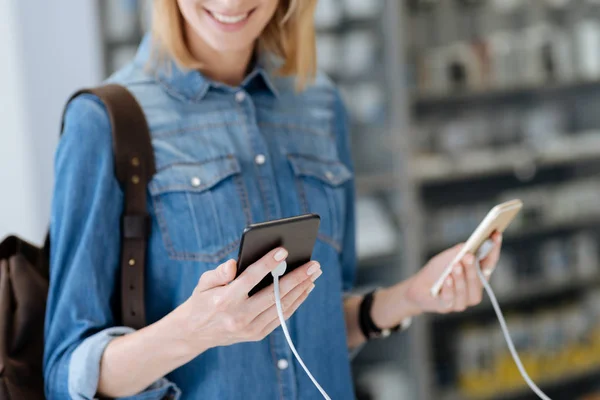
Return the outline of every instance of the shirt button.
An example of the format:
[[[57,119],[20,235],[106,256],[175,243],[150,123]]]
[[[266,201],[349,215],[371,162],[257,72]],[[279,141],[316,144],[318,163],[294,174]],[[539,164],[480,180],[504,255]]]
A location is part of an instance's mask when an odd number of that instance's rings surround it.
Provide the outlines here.
[[[325,175],[326,175],[326,177],[329,181],[333,181],[334,177],[334,175],[331,171],[327,171]]]
[[[277,365],[280,370],[284,370],[288,368],[289,365],[287,360],[283,359],[279,359],[281,360],[278,360]]]
[[[240,103],[244,101],[246,97],[246,94],[242,91],[240,91],[236,93],[235,97],[236,101]]]
[[[260,154],[255,157],[255,163],[258,165],[262,165],[266,162],[266,158],[265,155],[261,154]]]
[[[194,187],[199,187],[201,184],[201,179],[197,177],[193,177],[191,180],[191,185]]]

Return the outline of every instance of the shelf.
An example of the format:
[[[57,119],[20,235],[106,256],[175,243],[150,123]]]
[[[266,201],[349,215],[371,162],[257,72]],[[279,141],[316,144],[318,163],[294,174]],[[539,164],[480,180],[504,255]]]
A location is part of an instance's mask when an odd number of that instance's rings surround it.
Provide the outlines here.
[[[521,240],[528,237],[563,231],[568,231],[597,228],[600,224],[600,215],[583,215],[575,219],[571,219],[567,221],[556,223],[541,224],[524,229],[518,230],[507,230],[503,236],[503,242],[507,244]],[[441,241],[430,243],[427,247],[428,254],[436,254],[468,238],[456,238],[454,242]]]
[[[469,179],[486,177],[517,172],[524,169],[529,170],[532,165],[535,169],[562,166],[580,162],[598,160],[600,159],[600,131],[589,131],[578,134],[565,135],[553,140],[543,147],[537,150],[518,145],[495,149],[472,150],[455,157],[443,155],[421,155],[416,157],[413,168],[414,174],[414,180],[423,184],[438,184]]]
[[[592,278],[577,278],[569,281],[557,283],[553,283],[541,281],[523,282],[515,287],[513,293],[502,295],[498,295],[498,301],[502,307],[514,305],[522,303],[525,304],[541,297],[554,297],[568,292],[583,291],[591,287],[600,285],[600,275]],[[433,322],[441,322],[454,321],[460,319],[467,319],[485,312],[492,312],[493,308],[491,302],[484,292],[484,299],[480,305],[472,307],[461,313],[439,314],[432,314],[430,317]]]
[[[397,188],[399,179],[397,176],[392,173],[384,173],[380,174],[361,175],[356,178],[357,193],[360,195],[366,195],[381,192],[387,193]]]
[[[399,257],[397,253],[390,253],[386,254],[373,255],[364,257],[359,257],[357,263],[359,268],[366,268],[364,269],[379,267],[391,267],[399,262]]]
[[[475,397],[467,397],[455,391],[451,391],[447,392],[440,397],[444,400],[456,400],[460,399],[477,400],[512,400],[533,398],[534,396],[533,392],[526,385],[517,389],[507,391],[489,396]],[[545,392],[547,393],[560,388],[593,378],[600,375],[600,366],[587,371],[568,374],[560,378],[549,380],[545,382],[538,382],[538,386]]]
[[[476,103],[490,101],[511,101],[514,97],[533,96],[545,96],[581,90],[587,88],[600,88],[600,80],[594,79],[592,80],[581,80],[570,82],[523,86],[496,90],[467,91],[451,93],[429,94],[421,94],[417,93],[412,95],[412,101],[414,106],[418,108],[427,108],[440,107],[446,105],[450,105],[468,103]]]

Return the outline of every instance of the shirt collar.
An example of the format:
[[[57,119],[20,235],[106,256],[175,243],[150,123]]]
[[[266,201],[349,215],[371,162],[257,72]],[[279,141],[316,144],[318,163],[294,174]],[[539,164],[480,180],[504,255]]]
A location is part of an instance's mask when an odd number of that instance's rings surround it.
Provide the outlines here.
[[[239,89],[214,81],[206,77],[200,71],[183,69],[176,64],[173,60],[169,59],[164,62],[157,62],[151,59],[153,53],[151,34],[146,34],[139,47],[135,59],[135,63],[143,68],[150,70],[159,83],[173,96],[190,101],[201,101],[211,88],[219,88],[228,91],[234,92]],[[269,92],[277,97],[279,93],[272,75],[273,68],[268,56],[259,55],[256,60],[255,66],[242,82],[240,86],[248,90],[256,85],[266,87]]]

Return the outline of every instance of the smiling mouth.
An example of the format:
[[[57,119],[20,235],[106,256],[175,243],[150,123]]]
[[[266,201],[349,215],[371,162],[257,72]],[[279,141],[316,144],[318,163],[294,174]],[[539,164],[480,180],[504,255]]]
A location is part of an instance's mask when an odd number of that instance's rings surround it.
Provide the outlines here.
[[[224,14],[209,10],[205,9],[207,13],[220,23],[232,25],[237,24],[248,19],[250,15],[255,11],[253,10],[249,11],[245,13],[238,14],[232,15],[234,14]]]

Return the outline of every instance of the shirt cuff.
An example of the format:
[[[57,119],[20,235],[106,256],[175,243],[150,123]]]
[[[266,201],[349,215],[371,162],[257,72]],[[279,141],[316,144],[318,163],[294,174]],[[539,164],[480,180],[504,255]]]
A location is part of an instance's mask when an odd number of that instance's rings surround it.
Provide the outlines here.
[[[134,396],[123,398],[120,400],[179,400],[181,396],[181,392],[179,388],[173,383],[169,381],[164,377],[153,384],[143,392]]]
[[[349,349],[349,357],[350,361],[353,361],[355,359],[365,346],[366,344],[366,342],[365,342],[351,349]]]
[[[69,367],[68,388],[70,397],[74,400],[93,400],[96,395],[100,374],[100,366],[101,358],[108,344],[115,338],[134,332],[133,329],[125,327],[112,327],[104,330],[84,340],[73,352],[70,360]],[[137,400],[158,400],[166,398],[177,400],[181,394],[176,385],[163,378],[150,385],[145,391],[133,396],[127,397],[124,399]]]

